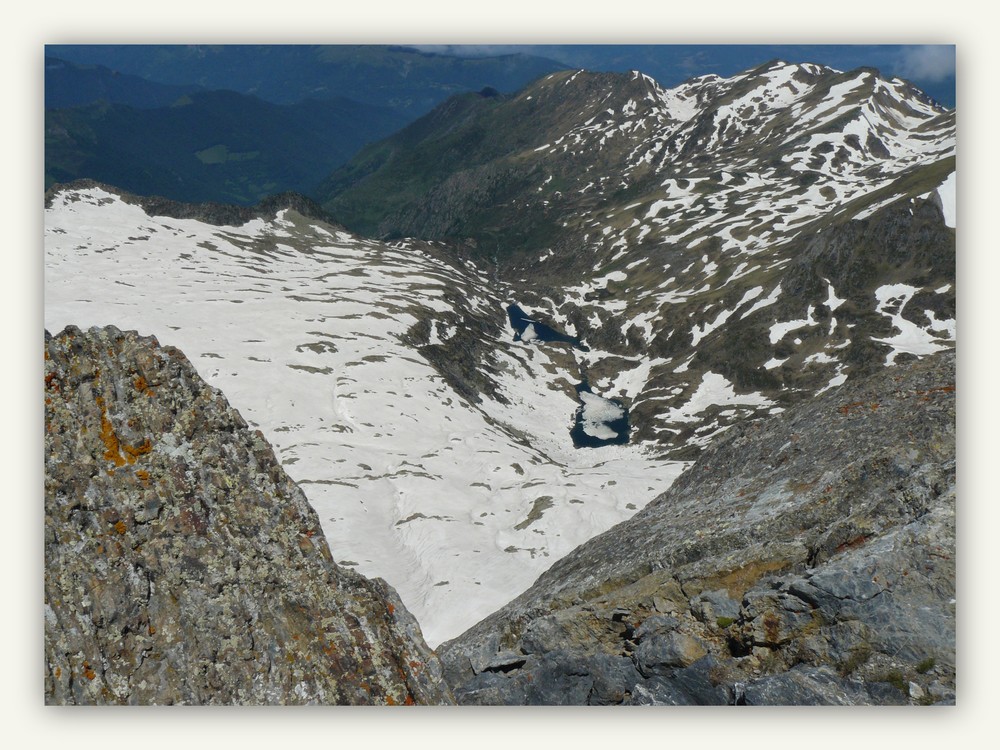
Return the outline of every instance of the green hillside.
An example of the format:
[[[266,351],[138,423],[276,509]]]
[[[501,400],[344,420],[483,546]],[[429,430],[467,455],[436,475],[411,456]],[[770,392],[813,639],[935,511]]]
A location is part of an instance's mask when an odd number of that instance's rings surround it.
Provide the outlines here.
[[[158,195],[184,201],[211,201],[253,204],[267,195],[288,190],[307,192],[366,143],[384,137],[404,124],[405,117],[388,109],[341,99],[302,102],[294,105],[277,105],[234,92],[217,91],[185,95],[167,107],[140,109],[123,105],[102,103],[46,111],[45,130],[45,186],[85,177],[112,184],[141,195]]]

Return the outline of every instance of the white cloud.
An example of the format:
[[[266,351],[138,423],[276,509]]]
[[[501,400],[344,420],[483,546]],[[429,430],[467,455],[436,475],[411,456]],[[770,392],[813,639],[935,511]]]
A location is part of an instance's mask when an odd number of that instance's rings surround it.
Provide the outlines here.
[[[901,54],[900,73],[908,79],[937,82],[955,75],[955,47],[951,45],[921,45],[904,48]]]
[[[530,54],[538,54],[535,47],[528,45],[471,45],[453,44],[433,45],[417,44],[409,46],[424,52],[465,57],[486,57],[506,55],[520,52]]]

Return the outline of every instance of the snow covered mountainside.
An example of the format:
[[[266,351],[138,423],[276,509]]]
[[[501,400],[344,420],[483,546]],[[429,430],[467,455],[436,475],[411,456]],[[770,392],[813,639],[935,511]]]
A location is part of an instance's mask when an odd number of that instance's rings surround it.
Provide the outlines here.
[[[336,561],[393,584],[433,645],[452,638],[523,591],[558,558],[636,512],[661,494],[714,437],[740,420],[770,415],[864,374],[955,345],[955,118],[903,82],[865,70],[843,73],[816,66],[773,63],[729,79],[701,77],[668,92],[640,74],[555,73],[511,97],[467,95],[451,101],[333,175],[327,209],[350,227],[384,237],[377,241],[290,208],[227,224],[192,210],[186,218],[166,218],[149,202],[100,185],[67,187],[50,194],[45,215],[45,326],[54,333],[66,326],[116,325],[178,347],[268,441],[317,511]]]
[[[955,112],[940,107],[904,81],[884,79],[868,68],[845,73],[816,65],[773,62],[729,79],[706,75],[667,91],[642,74],[555,73],[502,102],[492,98],[446,105],[381,144],[374,145],[332,176],[325,206],[347,224],[380,234],[463,240],[500,264],[502,277],[516,288],[524,309],[605,352],[590,357],[588,374],[597,391],[628,402],[641,440],[671,444],[676,455],[690,459],[718,430],[739,419],[841,383],[853,372],[870,371],[905,354],[920,355],[950,347],[954,342]],[[713,404],[722,406],[713,425],[695,416]]]
[[[506,326],[505,302],[482,269],[428,243],[372,243],[289,210],[235,227],[148,216],[142,208],[98,187],[57,193],[46,213],[45,323],[47,330],[108,324],[157,336],[161,343],[181,347],[209,383],[221,389],[249,423],[262,430],[285,468],[315,506],[337,562],[391,581],[433,645],[464,630],[526,588],[552,561],[641,508],[677,476],[683,464],[662,460],[640,445],[610,446],[596,452],[575,449],[568,435],[576,408],[565,353],[514,340]],[[424,329],[433,341],[459,340],[471,330],[489,347],[495,360],[494,397],[475,402],[458,394],[413,344],[411,329]]]

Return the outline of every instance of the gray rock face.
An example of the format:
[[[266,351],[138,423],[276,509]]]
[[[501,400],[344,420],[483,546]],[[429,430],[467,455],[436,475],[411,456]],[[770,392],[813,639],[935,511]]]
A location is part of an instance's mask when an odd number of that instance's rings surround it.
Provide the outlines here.
[[[903,705],[907,703],[905,695],[901,691],[886,683],[864,684],[858,681],[845,679],[829,668],[798,666],[783,674],[765,677],[752,683],[739,693],[737,700],[738,705],[860,705],[880,704],[889,705]]]
[[[316,516],[298,487],[288,478],[260,433],[253,433],[218,391],[204,383],[180,351],[114,328],[81,330],[70,327],[55,337],[45,334],[45,701],[49,704],[269,704],[302,703],[369,704],[452,703],[438,660],[425,645],[417,625],[388,585],[335,565]]]
[[[656,635],[643,639],[636,653],[636,660],[640,670],[646,676],[671,672],[672,668],[689,666],[707,653],[705,648],[698,639],[684,633],[672,632],[665,635]]]
[[[872,704],[953,702],[955,684],[955,403],[954,354],[947,353],[901,364],[826,393],[769,420],[737,425],[711,446],[671,488],[634,517],[574,550],[507,606],[438,650],[460,703],[524,702],[524,686],[551,672],[546,661],[557,651],[561,673],[586,675],[590,685],[613,681],[626,704]],[[477,666],[501,649],[515,666],[488,675]],[[555,703],[579,701],[579,692],[565,694],[537,696]],[[620,679],[622,661],[635,665],[639,677]],[[601,673],[597,654],[616,669]]]

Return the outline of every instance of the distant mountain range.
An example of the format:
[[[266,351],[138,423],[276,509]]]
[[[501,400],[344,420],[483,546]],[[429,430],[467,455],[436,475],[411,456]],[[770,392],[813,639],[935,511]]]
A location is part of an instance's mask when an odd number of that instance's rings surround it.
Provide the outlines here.
[[[88,177],[138,193],[194,202],[209,200],[250,205],[272,194],[291,190],[311,194],[322,180],[366,144],[389,135],[454,93],[489,88],[509,93],[562,65],[522,54],[490,58],[464,58],[420,52],[412,48],[379,46],[229,45],[210,47],[123,45],[73,45],[47,47],[45,186]]]
[[[567,68],[565,64],[533,55],[515,54],[487,57],[468,57],[422,52],[413,47],[374,45],[55,45],[47,48],[48,53],[81,63],[98,64],[152,81],[176,85],[196,84],[206,89],[225,89],[251,95],[278,104],[293,104],[308,99],[347,98],[362,103],[392,108],[412,120],[453,94],[490,87],[506,92],[515,91],[544,74]]]
[[[46,186],[85,177],[119,185],[138,193],[194,202],[210,201],[250,205],[273,194],[290,190],[306,193],[368,141],[388,135],[406,123],[406,119],[394,110],[339,98],[280,105],[231,91],[199,91],[181,96],[167,105],[140,107],[107,101],[46,111]]]
[[[45,83],[44,100],[46,110],[86,105],[100,102],[125,105],[138,108],[151,108],[168,106],[185,95],[203,90],[198,86],[189,84],[183,85],[171,85],[148,80],[138,76],[124,74],[103,66],[78,64],[54,57],[45,56]]]

